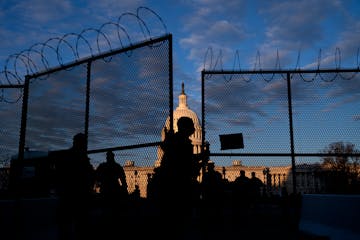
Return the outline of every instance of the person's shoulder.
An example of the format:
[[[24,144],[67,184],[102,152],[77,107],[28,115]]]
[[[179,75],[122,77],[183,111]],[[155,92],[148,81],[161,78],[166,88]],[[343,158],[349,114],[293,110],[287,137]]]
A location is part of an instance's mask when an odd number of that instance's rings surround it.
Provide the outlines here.
[[[115,162],[115,166],[120,169],[123,169],[123,166],[119,163]]]
[[[169,139],[176,142],[183,141],[186,139],[188,139],[183,136],[183,135],[178,132],[177,132]]]
[[[63,165],[67,165],[72,163],[70,159],[71,153],[70,155],[69,150],[65,149],[67,150],[58,150],[49,152],[49,156],[48,154],[50,161],[51,161],[57,166]]]
[[[100,163],[96,169],[98,170],[102,169],[107,165],[105,164],[107,163],[104,162]]]
[[[107,166],[111,169],[123,169],[123,167],[117,162],[111,162],[110,164],[109,162]]]
[[[57,158],[65,156],[69,154],[70,154],[70,149],[64,149],[60,150],[51,151],[47,154],[49,154],[49,157]]]

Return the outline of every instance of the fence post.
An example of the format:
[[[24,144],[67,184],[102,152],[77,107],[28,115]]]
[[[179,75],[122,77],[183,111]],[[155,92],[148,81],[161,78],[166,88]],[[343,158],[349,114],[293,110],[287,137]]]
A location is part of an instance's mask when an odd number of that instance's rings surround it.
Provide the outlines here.
[[[289,122],[290,142],[291,153],[292,173],[293,193],[297,194],[296,183],[296,171],[295,158],[294,143],[293,128],[292,109],[292,102],[291,87],[291,83],[290,81],[291,77],[290,72],[287,72],[287,83],[288,103],[288,108]]]
[[[86,137],[86,149],[88,149],[88,136],[89,118],[90,100],[90,92],[91,74],[91,66],[92,62],[88,60],[87,65],[87,71],[86,88],[86,99],[85,120],[84,133]]]
[[[24,157],[25,144],[26,130],[27,117],[28,107],[29,86],[30,81],[30,77],[28,76],[29,75],[25,76],[25,81],[23,90],[23,94],[22,111],[21,118],[20,135],[19,140],[18,159],[19,161],[23,161]]]

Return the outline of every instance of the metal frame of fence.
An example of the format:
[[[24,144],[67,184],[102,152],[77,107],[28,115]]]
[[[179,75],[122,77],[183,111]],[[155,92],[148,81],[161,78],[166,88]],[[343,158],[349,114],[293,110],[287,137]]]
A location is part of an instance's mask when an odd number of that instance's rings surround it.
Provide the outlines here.
[[[210,156],[240,156],[263,157],[274,156],[291,157],[292,174],[293,192],[296,193],[296,168],[295,157],[304,156],[310,157],[311,156],[341,156],[360,157],[360,153],[344,154],[338,154],[316,153],[299,153],[295,152],[294,139],[293,119],[292,118],[292,103],[291,80],[291,74],[305,74],[312,73],[316,74],[327,73],[360,73],[360,68],[346,69],[337,69],[327,69],[303,70],[299,69],[295,70],[278,70],[280,69],[272,70],[238,70],[240,71],[232,70],[203,70],[201,73],[202,90],[201,94],[202,96],[201,100],[202,104],[201,108],[202,114],[201,125],[202,123],[202,145],[205,146],[206,138],[206,120],[205,101],[206,103],[205,94],[205,80],[207,75],[229,75],[240,74],[244,75],[267,74],[286,74],[287,88],[288,112],[290,140],[290,153],[225,153],[210,152]]]
[[[168,41],[169,47],[168,59],[169,87],[169,105],[170,127],[172,130],[173,126],[173,72],[172,39],[172,34],[167,34],[162,36],[146,41],[130,45],[130,46],[114,50],[97,55],[82,59],[55,67],[48,70],[25,76],[25,80],[23,85],[16,86],[14,85],[8,86],[12,88],[17,87],[23,88],[23,97],[21,117],[20,136],[19,140],[18,157],[19,161],[24,160],[25,142],[26,136],[28,107],[29,89],[30,81],[33,79],[71,68],[85,63],[87,67],[86,92],[86,99],[84,129],[85,136],[88,137],[89,117],[89,106],[90,90],[91,70],[92,62],[119,54],[128,52],[141,47],[150,46],[161,42]],[[155,146],[159,145],[161,142],[153,142],[149,143],[145,143],[127,146],[87,150],[89,154],[103,152],[110,150],[122,150]]]

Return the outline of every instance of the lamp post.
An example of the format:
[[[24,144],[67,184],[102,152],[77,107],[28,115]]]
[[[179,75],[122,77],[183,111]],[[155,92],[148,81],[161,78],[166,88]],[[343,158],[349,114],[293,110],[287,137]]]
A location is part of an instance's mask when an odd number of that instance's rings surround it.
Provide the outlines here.
[[[136,169],[134,172],[134,189],[136,189],[136,187],[138,184],[137,185],[138,172]]]
[[[267,171],[266,173],[266,168],[263,169],[264,181],[263,181],[265,185],[266,183],[266,177]]]
[[[267,182],[266,179],[267,181],[267,176],[269,175],[270,171],[269,167],[267,167],[263,169],[264,179],[264,184],[268,183]]]
[[[266,191],[267,193],[269,190],[269,177],[271,177],[270,172],[270,171],[269,167],[267,167],[263,169],[264,181],[264,183]],[[270,185],[271,183],[271,178],[270,179]]]

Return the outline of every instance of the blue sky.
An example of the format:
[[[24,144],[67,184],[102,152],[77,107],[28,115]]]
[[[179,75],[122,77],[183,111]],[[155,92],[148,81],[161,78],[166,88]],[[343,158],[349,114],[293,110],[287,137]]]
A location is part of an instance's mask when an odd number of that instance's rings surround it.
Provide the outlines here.
[[[99,28],[103,23],[116,21],[120,15],[127,12],[134,13],[141,6],[149,8],[161,18],[162,22],[155,16],[145,11],[139,14],[154,35],[168,33],[173,34],[174,84],[175,103],[181,86],[181,81],[185,83],[186,91],[190,107],[200,114],[201,70],[214,68],[233,70],[236,52],[240,58],[236,63],[238,68],[252,70],[260,61],[262,68],[274,68],[278,56],[282,69],[305,68],[315,69],[321,62],[321,68],[334,68],[338,66],[346,68],[357,68],[360,62],[358,51],[360,44],[360,1],[342,0],[314,0],[278,1],[206,0],[192,1],[188,0],[166,1],[126,0],[119,1],[113,0],[81,0],[75,1],[65,0],[61,1],[53,0],[2,0],[0,4],[0,72],[6,67],[12,72],[12,65],[6,65],[7,56],[18,53],[37,43],[44,43],[49,39],[63,36],[69,33],[79,33],[88,28]],[[353,120],[345,132],[358,134],[360,113],[359,104],[359,77],[356,83],[350,84],[335,82],[337,88],[327,92],[320,92],[326,96],[339,94],[339,98],[332,98],[316,109],[305,104],[298,108],[304,113],[327,111],[331,108],[348,103],[340,112],[335,113],[335,117],[329,121],[336,121],[339,115],[350,114]],[[242,128],[229,128],[233,131],[243,131],[249,135],[262,130],[254,127],[247,132],[245,126],[257,126],[256,121],[261,121],[256,115],[244,114],[240,120]],[[320,116],[306,126],[301,118],[295,119],[304,130],[318,122],[321,126],[323,116]],[[127,30],[134,38],[133,43],[141,39],[135,29],[129,25]],[[306,97],[295,91],[295,104],[306,103]],[[262,91],[274,90],[277,82],[275,81],[268,85],[261,86]],[[0,84],[9,84],[2,71],[0,75]],[[345,134],[341,140],[348,140],[354,142],[356,137]],[[254,151],[258,151],[255,146],[259,140],[251,144],[250,137],[247,141]],[[301,143],[309,136],[303,131],[296,136],[303,136]],[[254,106],[255,102],[245,101],[244,106]],[[327,132],[322,128],[310,131]],[[272,135],[271,131],[266,134],[266,139]],[[304,91],[310,95],[315,93],[308,90]],[[328,135],[329,141],[336,139]],[[166,29],[161,26],[164,22]],[[264,101],[271,99],[264,97]],[[325,142],[315,148],[323,146]],[[326,85],[323,81],[320,86]],[[264,122],[270,121],[268,117]],[[285,109],[277,109],[281,112]]]
[[[317,60],[318,50],[322,49],[324,57],[334,54],[337,47],[341,49],[343,63],[350,57],[350,63],[356,64],[356,51],[359,46],[360,5],[358,1],[321,0],[313,1],[251,1],[231,0],[227,1],[213,0],[187,1],[140,1],[136,0],[122,1],[109,0],[99,1],[48,1],[38,0],[18,1],[5,0],[0,2],[0,34],[2,41],[0,48],[0,61],[2,65],[8,56],[26,49],[36,43],[44,42],[53,37],[59,37],[69,33],[78,33],[87,28],[98,28],[104,23],[117,20],[120,15],[126,12],[136,13],[136,9],[140,6],[149,7],[161,17],[167,28],[168,32],[173,34],[174,44],[174,56],[175,72],[179,81],[196,82],[200,77],[199,71],[204,66],[204,57],[208,47],[212,47],[216,55],[221,48],[225,67],[231,67],[235,51],[239,51],[241,58],[241,62],[244,68],[253,67],[254,59],[259,50],[265,65],[266,59],[276,56],[276,51],[280,51],[281,59],[288,60],[284,66],[295,66],[297,54],[300,49],[302,53],[302,65],[310,64]],[[144,16],[144,20],[151,27],[159,27]]]

